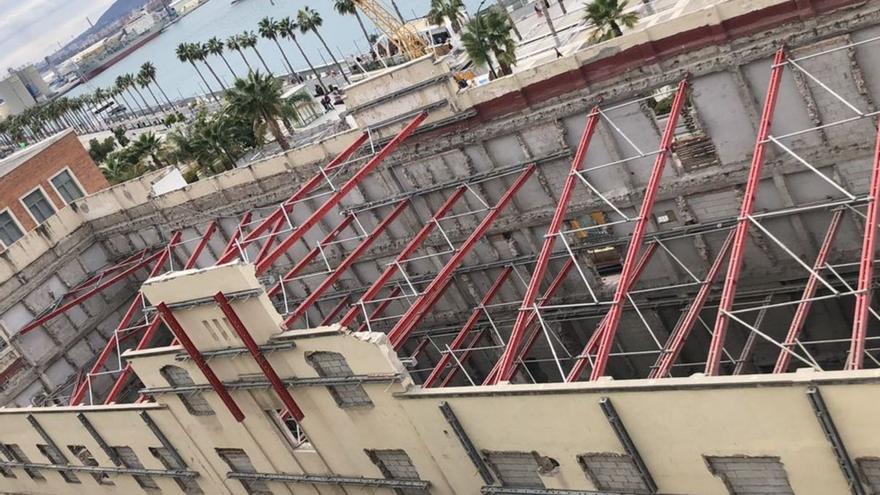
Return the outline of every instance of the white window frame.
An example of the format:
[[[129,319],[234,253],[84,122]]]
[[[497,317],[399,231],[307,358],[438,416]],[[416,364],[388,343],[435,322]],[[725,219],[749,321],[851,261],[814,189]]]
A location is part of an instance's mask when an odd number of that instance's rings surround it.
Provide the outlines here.
[[[29,232],[25,229],[12,210],[8,206],[0,211],[0,216],[3,212],[8,213],[12,220],[22,233],[22,238]],[[5,250],[9,247],[6,243],[0,240],[0,244]],[[25,209],[30,213],[25,205]]]
[[[82,193],[83,197],[87,196],[88,194],[86,190],[83,186],[76,175],[70,167],[66,166],[58,171],[53,175],[49,179],[49,184],[55,192],[65,205],[71,204],[65,201],[64,197],[55,185],[53,180],[64,172],[68,173]]]
[[[29,207],[24,203],[23,199],[37,190],[41,191],[50,207],[53,211],[53,216],[58,213],[58,208],[54,204],[51,198],[47,193],[45,189],[42,185],[37,185],[36,187],[28,191],[22,195],[18,198],[19,202],[34,222],[36,226],[40,226],[43,222],[38,221],[31,211]]]

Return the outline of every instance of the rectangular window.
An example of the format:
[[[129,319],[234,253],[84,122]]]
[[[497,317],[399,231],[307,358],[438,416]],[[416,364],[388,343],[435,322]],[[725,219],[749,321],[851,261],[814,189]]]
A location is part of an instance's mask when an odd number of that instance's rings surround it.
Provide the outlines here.
[[[637,494],[647,494],[651,491],[645,484],[631,456],[613,453],[591,453],[578,456],[579,463],[587,476],[593,483],[598,490]]]
[[[216,451],[219,457],[228,465],[232,472],[239,473],[255,473],[257,472],[245,451],[241,449],[217,448]],[[268,488],[266,482],[259,480],[246,480],[242,479],[241,482],[247,493],[251,495],[272,495],[273,492]]]
[[[31,463],[31,461],[20,447],[16,444],[2,444],[4,453],[12,462],[25,463]],[[38,471],[32,468],[24,468],[24,470],[31,479],[38,481],[45,481],[45,477]]]
[[[880,458],[863,457],[856,459],[856,463],[860,472],[862,480],[870,487],[871,491],[870,493],[880,493]]]
[[[484,451],[484,456],[504,487],[529,488],[544,488],[545,486],[539,474],[540,466],[534,452],[500,452]]]
[[[49,461],[52,465],[66,465],[68,462],[64,455],[52,446],[45,444],[37,444],[38,449]],[[73,472],[63,471],[59,471],[59,473],[66,482],[76,484],[82,483]]]
[[[23,236],[23,232],[16,222],[9,210],[7,210],[0,213],[0,239],[7,248],[9,246]]]
[[[68,448],[75,457],[85,466],[98,467],[99,463],[85,446],[81,445],[69,445]],[[107,485],[113,485],[114,483],[109,479],[109,475],[106,473],[91,473],[92,476],[98,484]]]
[[[783,465],[778,457],[759,457],[737,456],[723,457],[707,456],[706,460],[711,473],[723,481],[731,495],[750,495],[758,493],[769,495],[794,495]]]
[[[307,356],[307,360],[321,378],[342,378],[355,376],[353,372],[342,355],[334,352],[312,352]],[[371,407],[373,404],[363,387],[357,383],[328,386],[329,391],[340,408]]]
[[[395,480],[421,480],[421,479],[415,467],[407,453],[403,450],[397,449],[390,449],[388,450],[367,450],[366,452],[370,459],[379,469],[386,479]],[[395,490],[401,495],[429,495],[428,490],[417,488],[402,488]]]
[[[52,185],[63,199],[66,204],[68,204],[84,196],[84,194],[69,170],[64,170],[51,179]]]
[[[180,464],[175,456],[165,448],[160,448],[150,447],[149,450],[153,456],[160,460],[164,467],[169,470],[186,470],[187,466]],[[191,478],[187,478],[175,477],[174,480],[183,492],[188,495],[199,495],[204,493],[195,479]]]
[[[22,202],[34,218],[37,224],[41,224],[53,215],[54,215],[55,211],[48,199],[41,189],[37,188],[22,198]]]
[[[204,397],[202,393],[197,391],[182,391],[177,394],[183,404],[190,414],[197,416],[209,416],[215,414],[210,405]],[[193,387],[195,384],[188,372],[184,369],[177,366],[167,365],[160,369],[160,373],[172,387]]]
[[[131,469],[145,469],[145,468],[132,448],[125,446],[119,446],[115,447],[112,447],[125,467]],[[145,489],[160,489],[151,476],[141,475],[132,475],[133,477],[140,486]]]

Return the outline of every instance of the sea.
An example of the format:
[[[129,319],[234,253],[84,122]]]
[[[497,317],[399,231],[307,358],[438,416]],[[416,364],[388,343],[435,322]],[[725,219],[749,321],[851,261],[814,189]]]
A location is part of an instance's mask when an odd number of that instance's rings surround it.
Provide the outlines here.
[[[214,36],[224,40],[229,36],[247,30],[257,32],[257,25],[260,19],[267,16],[277,19],[288,16],[295,18],[299,9],[308,6],[318,11],[323,19],[322,36],[338,58],[368,51],[367,42],[353,15],[342,16],[335,12],[332,0],[240,0],[234,3],[229,0],[209,0],[207,2],[164,30],[161,34],[91,80],[71,90],[68,96],[76,96],[112,86],[117,76],[128,73],[136,73],[144,62],[149,61],[156,65],[158,82],[171,99],[204,95],[207,91],[198,75],[189,63],[181,63],[175,56],[176,47],[183,42],[203,42]],[[312,33],[298,34],[298,39],[313,64],[320,65],[331,61],[317,37]],[[260,38],[257,48],[274,74],[286,72],[283,57],[273,41]],[[397,0],[397,4],[405,18],[410,19],[424,16],[428,11],[431,0]],[[298,70],[305,69],[307,65],[291,40],[278,39],[291,64]],[[209,62],[223,82],[229,86],[235,78],[219,57],[209,56]],[[248,71],[238,52],[228,51],[224,55],[234,71],[240,76]],[[480,3],[490,6],[495,0],[464,0],[470,14],[475,13]],[[254,69],[260,68],[261,64],[252,50],[245,50],[245,55]],[[204,75],[214,90],[219,89],[211,75],[199,64]],[[369,33],[379,33],[367,17],[361,14]],[[384,5],[391,6],[387,0],[381,0]]]

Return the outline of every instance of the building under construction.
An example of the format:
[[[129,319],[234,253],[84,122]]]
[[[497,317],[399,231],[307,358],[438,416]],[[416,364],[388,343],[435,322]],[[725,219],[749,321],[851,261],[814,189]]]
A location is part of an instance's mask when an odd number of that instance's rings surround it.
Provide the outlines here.
[[[459,90],[444,60],[418,59],[348,87],[348,108],[358,128],[157,197],[149,175],[76,200],[0,253],[0,316],[7,345],[0,354],[0,492],[15,494],[623,494],[880,494],[880,352],[880,316],[872,305],[880,184],[880,2],[842,0],[683,0],[624,36],[546,61],[481,87]]]

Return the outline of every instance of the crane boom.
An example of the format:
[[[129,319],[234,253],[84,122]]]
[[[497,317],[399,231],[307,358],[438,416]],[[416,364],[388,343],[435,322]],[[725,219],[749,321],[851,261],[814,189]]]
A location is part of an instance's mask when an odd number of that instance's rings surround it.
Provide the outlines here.
[[[380,4],[378,0],[353,0],[356,5],[377,27],[389,40],[397,46],[399,51],[414,59],[426,54],[426,43],[413,28],[403,23]]]

